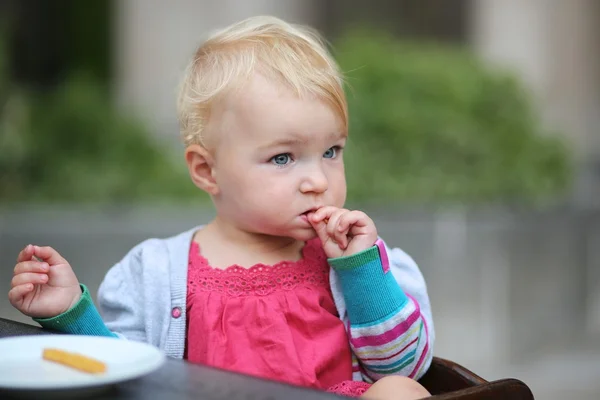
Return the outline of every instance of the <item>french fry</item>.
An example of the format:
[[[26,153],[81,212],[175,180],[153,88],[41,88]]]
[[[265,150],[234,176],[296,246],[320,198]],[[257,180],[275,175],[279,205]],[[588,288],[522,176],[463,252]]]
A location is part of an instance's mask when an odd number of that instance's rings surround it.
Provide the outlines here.
[[[105,373],[106,369],[106,364],[98,360],[79,354],[53,348],[47,348],[43,350],[43,359],[61,364],[81,371],[93,374]]]

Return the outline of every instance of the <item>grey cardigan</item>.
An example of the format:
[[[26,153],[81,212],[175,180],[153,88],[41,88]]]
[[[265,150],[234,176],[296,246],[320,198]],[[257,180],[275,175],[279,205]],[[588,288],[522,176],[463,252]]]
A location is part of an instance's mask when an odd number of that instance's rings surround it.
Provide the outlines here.
[[[186,336],[186,305],[188,258],[190,244],[194,234],[200,227],[195,228],[166,239],[149,239],[137,245],[119,262],[110,269],[101,284],[98,293],[99,310],[107,327],[120,336],[132,340],[146,342],[160,348],[170,357],[183,358]],[[424,279],[418,267],[411,257],[398,248],[391,249],[386,245],[391,271],[394,277],[404,291],[418,302],[421,313],[428,326],[429,345],[433,347],[435,337],[430,304]],[[330,284],[338,314],[347,327],[348,322],[345,303],[340,284],[335,272],[332,268],[330,274]]]

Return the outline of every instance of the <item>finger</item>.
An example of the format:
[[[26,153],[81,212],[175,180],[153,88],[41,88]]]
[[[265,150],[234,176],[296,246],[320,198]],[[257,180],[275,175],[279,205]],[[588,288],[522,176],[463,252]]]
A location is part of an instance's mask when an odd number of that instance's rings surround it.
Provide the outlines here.
[[[40,273],[23,273],[14,276],[11,282],[11,287],[13,288],[20,285],[31,284],[45,284],[48,280],[48,275]]]
[[[33,255],[33,246],[31,245],[27,245],[19,254],[17,258],[17,263],[31,260],[31,259]]]
[[[360,211],[355,210],[345,214],[341,217],[337,227],[338,230],[343,231],[348,231],[352,227],[363,227],[368,224],[369,218],[366,214]]]
[[[51,247],[47,246],[33,246],[34,253],[33,254],[41,259],[41,260],[46,262],[51,265],[63,264],[67,264],[67,261],[55,250]]]
[[[339,231],[337,228],[334,233],[334,239],[341,249],[345,249],[347,248],[349,239],[348,238],[348,231]]]
[[[322,221],[329,218],[332,214],[336,212],[339,208],[332,206],[324,206],[326,207],[322,207],[313,213],[311,217],[312,221],[317,222]]]
[[[340,222],[341,227],[347,230],[348,234],[347,235],[353,242],[357,237],[361,238],[359,242],[363,244],[373,245],[377,239],[377,230],[372,219],[362,211],[354,211],[345,216],[344,215],[344,220]]]
[[[26,295],[34,289],[34,285],[29,283],[27,284],[21,285],[13,287],[8,293],[8,297],[11,304],[16,305],[20,304],[24,296]]]
[[[348,248],[349,236],[353,237],[362,233],[363,230],[368,226],[370,219],[364,212],[354,210],[344,214],[339,218],[336,229],[336,237],[343,237],[344,249]]]
[[[325,244],[329,238],[327,234],[327,225],[324,221],[320,220],[313,220],[310,215],[308,219],[311,225],[315,231],[320,240],[322,244]]]
[[[338,220],[333,234],[336,241],[342,249],[346,249],[350,240],[349,235],[350,234],[349,230],[349,226],[343,227],[342,223],[345,219],[345,217],[348,213],[341,215]]]
[[[341,234],[339,230],[337,229],[338,223],[341,217],[350,211],[344,209],[340,209],[333,213],[329,218],[327,225],[327,233],[332,239],[336,241],[337,244],[343,247],[345,241],[345,235]]]
[[[344,209],[338,209],[330,215],[327,220],[327,231],[330,236],[333,236],[337,225],[337,223],[341,215],[348,212],[348,210]]]
[[[14,273],[15,275],[29,272],[44,273],[48,272],[49,268],[48,264],[44,262],[34,261],[25,261],[17,264],[14,269]]]

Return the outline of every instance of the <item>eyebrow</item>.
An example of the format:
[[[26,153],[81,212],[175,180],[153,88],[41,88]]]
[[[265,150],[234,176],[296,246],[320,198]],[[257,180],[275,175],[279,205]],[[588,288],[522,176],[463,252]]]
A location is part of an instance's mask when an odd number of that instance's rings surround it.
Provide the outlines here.
[[[277,139],[261,147],[263,149],[268,149],[270,148],[287,146],[291,145],[304,144],[308,143],[309,139],[306,138],[299,135],[292,135],[292,137],[289,137]],[[344,139],[348,136],[345,134],[340,132],[336,132],[327,134],[327,139],[330,139],[332,141]]]

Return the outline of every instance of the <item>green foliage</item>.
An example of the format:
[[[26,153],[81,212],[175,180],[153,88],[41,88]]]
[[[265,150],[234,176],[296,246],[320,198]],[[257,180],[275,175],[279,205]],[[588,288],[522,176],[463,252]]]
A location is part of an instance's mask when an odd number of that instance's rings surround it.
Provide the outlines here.
[[[58,89],[47,94],[27,95],[13,90],[12,95],[6,100],[0,116],[0,198],[5,202],[67,202],[104,203],[159,200],[163,198],[189,198],[197,196],[198,190],[194,188],[186,174],[182,160],[177,166],[173,151],[157,142],[137,120],[115,110],[103,88],[92,80],[82,76],[75,76]]]
[[[356,31],[341,38],[336,44],[336,56],[347,78],[350,121],[350,142],[346,156],[349,185],[349,198],[359,201],[393,201],[437,203],[518,202],[542,201],[560,194],[567,188],[571,175],[568,153],[564,145],[557,137],[544,132],[533,110],[531,101],[523,87],[512,75],[492,70],[467,51],[442,44],[402,42],[385,35],[364,31]]]
[[[386,35],[357,31],[336,42],[336,55],[349,82],[350,140],[346,154],[350,202],[456,203],[488,203],[541,201],[559,196],[568,186],[571,176],[570,161],[563,142],[543,131],[533,110],[531,101],[520,83],[511,75],[494,71],[464,50],[441,45],[401,42]],[[104,87],[88,77],[76,75],[55,90],[44,94],[28,93],[12,86],[8,79],[0,39],[0,202],[70,202],[101,203],[162,201],[181,202],[197,201],[201,196],[187,176],[181,156],[155,139],[139,121],[113,107]]]

